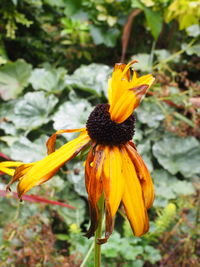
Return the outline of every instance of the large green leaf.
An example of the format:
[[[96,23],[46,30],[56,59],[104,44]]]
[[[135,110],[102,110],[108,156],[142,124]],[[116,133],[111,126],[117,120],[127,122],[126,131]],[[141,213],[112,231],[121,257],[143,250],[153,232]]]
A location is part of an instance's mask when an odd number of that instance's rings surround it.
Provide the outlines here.
[[[46,68],[37,68],[33,70],[31,76],[29,80],[35,90],[37,90],[42,89],[46,91],[57,92],[63,90],[65,86],[65,82],[64,80],[66,72],[66,70],[62,68],[55,69],[50,67],[47,64]]]
[[[17,102],[14,108],[14,114],[8,116],[8,119],[14,123],[16,127],[16,128],[23,129],[29,131],[33,129],[37,128],[42,125],[45,124],[51,120],[51,115],[50,115],[53,111],[56,104],[57,104],[58,100],[54,95],[48,95],[48,96],[43,92],[35,92],[31,93],[28,93],[22,98]]]
[[[111,74],[111,69],[108,65],[98,64],[93,63],[85,67],[84,65],[77,69],[75,71],[72,75],[67,75],[66,78],[66,84],[89,92],[94,93],[98,95],[101,95],[102,91],[107,97],[107,90],[108,84],[107,86],[108,79]]]
[[[106,30],[99,27],[96,27],[92,25],[90,27],[90,33],[93,39],[95,44],[98,45],[103,44],[108,47],[114,47],[116,44],[118,38],[120,34],[120,32],[117,28],[113,28],[107,29]]]
[[[176,196],[185,195],[189,195],[194,194],[195,191],[193,186],[191,182],[183,181],[178,180],[175,176],[163,169],[158,169],[154,171],[152,175],[154,182],[155,187],[156,197],[154,204],[155,206],[159,206],[164,207],[166,206],[169,200],[175,199],[178,197]]]
[[[90,104],[87,100],[82,99],[80,100],[72,101],[68,101],[64,103],[60,106],[58,110],[53,117],[54,125],[53,125],[55,130],[66,129],[73,129],[85,127],[86,122],[89,115],[92,109],[91,105]],[[67,136],[72,136],[71,134],[67,134]]]
[[[37,161],[41,159],[47,155],[46,142],[48,138],[47,136],[43,135],[42,136],[33,142],[31,142],[28,138],[24,137],[22,137],[17,141],[13,143],[10,150],[10,154],[9,156],[14,160],[19,161],[17,160],[22,161],[26,163]]]
[[[136,110],[137,117],[140,122],[144,124],[146,124],[151,128],[157,128],[162,120],[164,119],[164,116],[161,109],[160,108],[155,102],[147,101],[143,101],[140,105]]]
[[[13,63],[7,63],[7,64],[0,68],[0,96],[5,100],[13,99],[17,97],[23,90],[28,84],[28,80],[31,74],[31,69],[32,69],[31,65],[27,63],[23,60],[20,59]]]
[[[153,153],[162,167],[169,171],[171,174],[175,174],[179,172],[186,177],[192,177],[200,174],[200,143],[193,137],[182,138],[174,136],[167,136],[153,145]]]

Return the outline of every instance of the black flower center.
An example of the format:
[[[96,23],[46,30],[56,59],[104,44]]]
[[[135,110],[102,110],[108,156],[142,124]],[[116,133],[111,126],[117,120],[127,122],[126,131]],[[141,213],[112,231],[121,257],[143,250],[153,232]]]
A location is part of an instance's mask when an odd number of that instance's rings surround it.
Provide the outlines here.
[[[134,134],[134,129],[135,119],[133,115],[132,115],[126,120],[122,123],[117,123],[111,120],[109,112],[109,104],[100,104],[95,107],[95,108],[91,113],[87,121],[86,125],[88,133],[91,139],[95,141],[99,144],[108,145],[117,145],[124,144],[130,140],[131,140]]]

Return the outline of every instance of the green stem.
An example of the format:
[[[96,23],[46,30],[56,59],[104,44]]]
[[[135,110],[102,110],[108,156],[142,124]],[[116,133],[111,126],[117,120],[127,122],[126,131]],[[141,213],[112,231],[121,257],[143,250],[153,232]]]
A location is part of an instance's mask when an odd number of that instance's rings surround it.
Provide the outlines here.
[[[80,267],[84,267],[88,260],[94,248],[94,243],[93,241],[83,261],[80,266]]]
[[[94,267],[100,267],[101,265],[101,245],[98,244],[98,239],[101,238],[102,234],[102,226],[104,210],[104,196],[102,195],[99,200],[98,204],[100,212],[99,217],[98,227],[97,228],[95,233],[94,248]]]

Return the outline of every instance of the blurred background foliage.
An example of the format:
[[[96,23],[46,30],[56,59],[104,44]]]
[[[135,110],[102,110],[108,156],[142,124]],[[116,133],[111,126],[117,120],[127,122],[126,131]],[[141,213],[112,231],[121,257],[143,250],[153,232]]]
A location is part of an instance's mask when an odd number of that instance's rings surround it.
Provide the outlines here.
[[[200,49],[199,39],[200,35],[200,2],[196,0],[68,0],[1,0],[0,5],[0,122],[0,155],[2,160],[8,158],[28,162],[37,161],[46,155],[45,141],[54,131],[65,128],[79,128],[84,126],[88,115],[96,104],[107,102],[107,80],[110,76],[114,62],[127,61],[134,58],[140,61],[134,67],[141,73],[153,72],[156,77],[156,83],[149,91],[147,96],[135,113],[137,121],[134,139],[138,149],[147,164],[155,183],[156,197],[153,207],[150,211],[151,228],[149,233],[140,238],[134,238],[128,223],[124,216],[123,209],[117,214],[115,231],[107,244],[103,246],[103,266],[143,267],[158,266],[188,266],[197,267],[199,263],[200,242],[199,238],[200,202],[200,186],[199,182],[200,170],[200,97],[199,63]],[[0,266],[5,267],[10,266],[79,266],[92,246],[92,240],[88,240],[83,236],[88,226],[89,220],[86,191],[84,185],[84,155],[82,154],[66,166],[51,180],[42,186],[32,190],[31,194],[43,197],[49,200],[67,203],[73,207],[64,207],[51,204],[46,204],[41,201],[20,203],[14,199],[12,194],[5,195],[5,186],[9,179],[6,175],[1,175],[0,188],[1,203],[0,208]],[[58,146],[73,138],[73,134],[65,134],[58,139]],[[88,253],[88,260],[85,266],[93,266],[93,258]]]

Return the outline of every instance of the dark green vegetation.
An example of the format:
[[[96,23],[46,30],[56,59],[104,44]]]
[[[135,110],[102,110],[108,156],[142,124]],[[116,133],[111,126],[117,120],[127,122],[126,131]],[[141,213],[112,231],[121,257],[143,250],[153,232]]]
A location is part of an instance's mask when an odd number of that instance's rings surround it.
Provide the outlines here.
[[[134,238],[122,210],[117,214],[115,230],[108,243],[103,246],[103,266],[114,266],[133,267],[147,266],[197,267],[199,262],[200,240],[198,239],[200,208],[199,186],[200,162],[200,96],[199,67],[200,46],[198,42],[200,34],[200,28],[198,24],[200,13],[199,1],[179,0],[172,1],[168,0],[94,0],[0,0],[0,92],[1,96],[0,117],[0,151],[12,159],[28,162],[39,160],[46,155],[45,143],[48,137],[57,130],[83,127],[90,112],[97,103],[107,103],[107,80],[111,73],[113,64],[122,60],[127,61],[134,58],[140,61],[134,66],[141,74],[153,72],[156,77],[156,83],[151,89],[141,105],[136,111],[136,133],[133,140],[148,166],[154,180],[156,191],[156,199],[149,213],[151,221],[151,231],[142,238]],[[75,209],[66,208],[59,206],[27,202],[20,203],[10,196],[1,196],[0,213],[0,267],[23,266],[79,266],[93,242],[82,236],[89,224],[87,197],[84,186],[84,155],[82,154],[63,168],[54,178],[42,186],[32,190],[31,194],[67,203],[75,207]],[[57,142],[59,147],[76,135],[64,134]],[[8,176],[2,174],[0,184],[1,195],[9,180]],[[92,266],[93,260],[92,254],[85,266]]]

